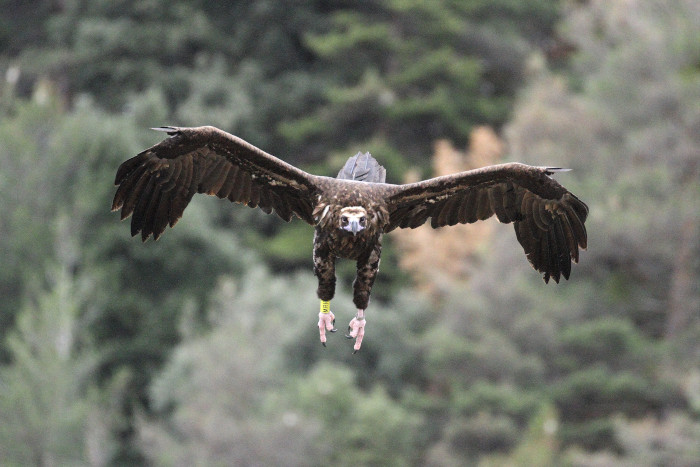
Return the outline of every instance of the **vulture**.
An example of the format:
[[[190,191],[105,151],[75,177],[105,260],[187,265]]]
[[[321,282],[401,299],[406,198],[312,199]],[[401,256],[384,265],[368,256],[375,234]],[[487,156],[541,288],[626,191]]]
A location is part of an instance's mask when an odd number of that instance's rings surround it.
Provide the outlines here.
[[[353,354],[360,349],[366,324],[365,313],[380,263],[382,235],[398,228],[415,228],[427,222],[434,228],[481,221],[495,215],[500,222],[513,224],[516,236],[533,268],[541,273],[545,282],[569,278],[572,262],[578,262],[579,250],[587,247],[587,233],[584,225],[588,212],[587,205],[552,178],[552,174],[566,169],[505,163],[401,185],[385,183],[386,170],[368,153],[359,153],[349,159],[336,178],[309,174],[265,152],[237,137],[214,127],[206,126],[194,128],[164,127],[154,129],[168,133],[169,137],[121,164],[115,178],[116,191],[112,206],[113,211],[121,210],[121,220],[131,216],[131,234],[146,240],[151,236],[157,240],[169,224],[173,228],[195,193],[203,193],[261,209],[268,214],[274,212],[286,222],[295,216],[316,228],[313,239],[313,269],[318,281],[317,295],[321,302],[318,324],[321,344],[326,345],[326,331],[335,332],[335,317],[330,308],[336,285],[335,266],[337,257],[356,261],[356,277],[353,283],[353,300],[357,312],[350,322],[346,338],[355,339]]]

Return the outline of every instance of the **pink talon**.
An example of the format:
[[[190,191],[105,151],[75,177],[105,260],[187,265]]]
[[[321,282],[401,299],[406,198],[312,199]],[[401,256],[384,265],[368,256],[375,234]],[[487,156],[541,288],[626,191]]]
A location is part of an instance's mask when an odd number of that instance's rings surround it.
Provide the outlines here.
[[[361,346],[364,335],[366,322],[364,315],[364,310],[358,310],[357,316],[350,321],[346,338],[350,339],[355,338],[355,342],[353,354],[357,353]]]
[[[335,317],[333,313],[329,311],[330,312],[325,313],[323,312],[319,313],[319,319],[318,324],[320,335],[320,340],[324,347],[326,346],[326,331],[335,332],[338,330],[334,328]]]

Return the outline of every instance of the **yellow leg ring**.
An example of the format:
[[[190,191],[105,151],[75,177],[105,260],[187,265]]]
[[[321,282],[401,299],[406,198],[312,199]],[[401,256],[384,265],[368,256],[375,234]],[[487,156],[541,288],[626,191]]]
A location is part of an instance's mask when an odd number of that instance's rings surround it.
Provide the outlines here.
[[[320,302],[320,312],[323,313],[329,313],[330,311],[330,301],[326,301],[322,300]]]

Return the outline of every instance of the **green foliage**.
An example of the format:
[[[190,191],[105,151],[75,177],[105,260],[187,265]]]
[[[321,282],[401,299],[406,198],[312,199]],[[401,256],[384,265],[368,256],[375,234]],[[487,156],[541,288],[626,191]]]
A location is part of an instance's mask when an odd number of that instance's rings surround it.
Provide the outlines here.
[[[303,377],[296,377],[286,371],[284,347],[274,343],[275,336],[299,339],[298,334],[308,310],[316,300],[311,297],[299,301],[295,291],[309,288],[313,281],[309,276],[299,277],[296,284],[270,275],[262,269],[254,269],[239,281],[225,280],[220,283],[212,314],[216,327],[179,347],[161,375],[152,386],[153,407],[162,413],[167,423],[145,422],[141,428],[142,441],[153,460],[163,464],[189,463],[222,465],[261,462],[292,465],[334,463],[343,465],[352,463],[375,464],[391,459],[398,465],[404,465],[416,454],[421,418],[393,401],[379,385],[366,392],[359,388],[350,369],[322,362]],[[188,439],[183,445],[175,440],[184,434]],[[316,342],[316,352],[325,350]],[[270,451],[271,442],[277,448]],[[269,293],[260,293],[264,287]]]
[[[526,433],[521,442],[513,452],[511,457],[516,465],[553,465],[556,455],[557,444],[558,444],[556,436],[559,426],[558,413],[555,407],[550,404],[543,404],[539,410],[530,422]]]
[[[632,416],[637,416],[648,413],[653,413],[664,407],[670,407],[678,403],[674,400],[679,396],[668,383],[650,381],[630,372],[620,372],[614,373],[597,367],[586,370],[577,371],[553,386],[553,397],[561,412],[563,420],[577,421],[600,417],[620,412]]]
[[[697,162],[700,114],[699,17],[697,1],[564,2],[502,0],[326,2],[81,1],[4,3],[0,27],[0,261],[0,464],[315,465],[468,465],[688,465],[698,458],[700,269]],[[425,168],[434,138],[449,138],[463,146],[473,124],[504,125],[511,159],[575,169],[557,178],[590,205],[589,246],[567,283],[546,286],[528,266],[509,226],[497,226],[492,240],[477,255],[469,283],[445,284],[442,297],[430,299],[413,290],[388,236],[362,351],[354,356],[342,334],[354,311],[350,298],[353,262],[340,262],[338,292],[332,304],[339,330],[324,349],[317,340],[315,282],[309,271],[311,229],[211,198],[196,197],[175,229],[156,242],[141,244],[109,209],[117,164],[161,138],[145,128],[167,124],[216,124],[289,161],[320,174],[333,175],[350,154],[369,149],[388,169],[391,182],[412,166]],[[560,48],[573,60],[547,61]]]
[[[100,463],[110,459],[115,445],[110,433],[113,416],[102,403],[93,387],[97,356],[88,339],[84,323],[80,319],[81,311],[88,307],[94,293],[94,282],[88,277],[72,277],[65,267],[55,267],[50,270],[48,290],[34,289],[34,300],[27,300],[17,316],[15,329],[6,337],[11,363],[0,368],[0,415],[4,421],[0,428],[0,461],[5,465],[47,465]]]
[[[200,309],[207,301],[207,292],[216,282],[218,273],[241,271],[252,255],[241,252],[235,239],[227,232],[212,225],[212,218],[196,199],[187,217],[169,239],[145,246],[129,238],[127,226],[119,224],[109,208],[113,194],[112,181],[117,164],[147,144],[136,136],[136,130],[128,118],[111,116],[93,109],[88,102],[69,115],[63,117],[56,107],[21,103],[14,114],[0,123],[0,132],[7,137],[0,151],[5,171],[0,190],[1,201],[12,208],[0,223],[2,234],[0,245],[7,266],[0,275],[0,285],[4,292],[1,316],[5,323],[11,323],[20,303],[31,291],[26,284],[42,280],[43,270],[58,260],[70,270],[82,271],[96,281],[90,314],[85,318],[101,354],[99,379],[106,382],[124,366],[135,370],[129,384],[134,398],[124,403],[133,404],[144,390],[152,369],[158,366],[178,338],[177,326],[180,312],[191,304]],[[139,115],[149,115],[143,103]],[[194,280],[187,280],[188,273]]]
[[[312,117],[305,117],[283,125],[284,134],[295,140],[333,140],[342,147],[351,146],[381,138],[415,164],[424,165],[433,140],[446,137],[464,143],[473,124],[502,124],[507,117],[515,90],[522,76],[526,55],[532,49],[537,35],[551,32],[557,9],[556,3],[526,2],[517,7],[507,0],[494,3],[441,1],[425,2],[380,0],[366,3],[351,10],[336,11],[329,29],[321,33],[309,32],[304,37],[309,48],[336,69],[344,71],[335,78],[335,85],[327,88],[323,103]],[[523,25],[536,23],[545,27],[536,33]]]
[[[480,455],[509,450],[513,447],[517,439],[518,429],[511,418],[481,412],[474,416],[463,419],[459,417],[454,417],[445,429],[445,437],[453,450],[464,455],[468,459],[474,459]]]
[[[698,262],[689,259],[697,253],[698,223],[695,206],[685,200],[700,185],[696,162],[686,148],[698,146],[697,132],[687,130],[696,124],[700,115],[691,101],[699,88],[682,78],[691,63],[697,64],[696,47],[687,40],[698,33],[688,22],[700,13],[690,2],[681,2],[674,8],[661,7],[660,2],[647,1],[616,10],[600,3],[573,9],[564,27],[579,48],[572,87],[544,71],[528,91],[509,131],[515,156],[537,164],[556,163],[571,167],[583,183],[573,181],[572,187],[591,207],[589,246],[581,273],[597,285],[566,307],[578,309],[578,317],[568,312],[555,345],[556,357],[550,360],[551,369],[560,376],[551,393],[562,416],[561,441],[594,450],[621,450],[618,435],[620,428],[611,421],[616,412],[635,419],[688,404],[680,389],[685,383],[681,368],[694,368],[685,355],[698,353],[693,343],[670,356],[663,340],[673,319],[685,321],[688,334],[697,335],[696,320],[692,319],[687,304],[698,304],[698,289],[681,285],[699,275]],[[676,371],[658,364],[673,358]],[[677,22],[679,28],[663,29],[670,22]],[[658,32],[650,35],[651,24]]]
[[[484,381],[480,381],[468,387],[454,391],[450,405],[450,409],[456,413],[473,415],[486,411],[497,414],[506,415],[519,422],[526,422],[539,406],[542,395],[533,391],[527,392],[506,384],[492,384]]]
[[[334,367],[327,363],[321,363],[300,381],[298,388],[292,392],[291,403],[303,413],[314,414],[321,420],[323,428],[323,435],[317,442],[328,444],[330,451],[323,459],[318,459],[314,462],[323,463],[330,462],[337,465],[405,465],[414,459],[420,446],[415,443],[419,440],[420,416],[409,411],[389,398],[385,391],[378,386],[367,392],[359,390],[349,369]]]
[[[153,461],[162,465],[223,465],[256,463],[300,465],[306,455],[312,456],[325,446],[311,444],[319,434],[320,427],[309,415],[277,402],[283,384],[288,378],[282,365],[282,347],[274,342],[289,332],[289,323],[295,324],[303,310],[311,305],[294,297],[292,291],[309,283],[308,278],[299,278],[297,284],[277,278],[273,279],[263,268],[253,269],[239,281],[232,278],[222,278],[213,301],[209,318],[214,327],[209,331],[195,332],[187,342],[178,347],[162,374],[151,387],[152,406],[161,419],[141,421],[139,432],[141,446]],[[263,286],[268,293],[260,293]]]
[[[636,367],[636,363],[645,363],[654,357],[650,343],[639,332],[630,322],[620,320],[604,318],[590,321],[562,330],[561,335],[559,358],[563,369],[567,371],[602,365],[613,370],[619,370]]]

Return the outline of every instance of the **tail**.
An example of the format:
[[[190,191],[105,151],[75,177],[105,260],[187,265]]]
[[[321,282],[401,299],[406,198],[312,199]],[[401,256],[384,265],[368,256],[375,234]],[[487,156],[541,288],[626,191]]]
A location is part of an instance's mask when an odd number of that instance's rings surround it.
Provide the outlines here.
[[[386,169],[373,158],[369,152],[363,154],[359,152],[354,156],[349,158],[345,165],[338,174],[337,179],[343,179],[361,181],[373,183],[385,183],[386,173]]]

